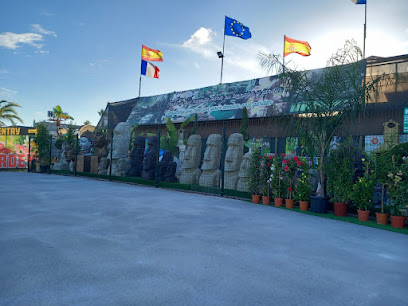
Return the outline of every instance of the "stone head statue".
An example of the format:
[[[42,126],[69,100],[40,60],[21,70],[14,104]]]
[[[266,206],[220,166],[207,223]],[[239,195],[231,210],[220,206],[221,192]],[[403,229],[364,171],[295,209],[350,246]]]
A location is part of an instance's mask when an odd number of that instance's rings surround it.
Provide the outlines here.
[[[64,142],[62,146],[62,147],[64,154],[65,161],[70,162],[75,160],[75,150],[68,142]]]
[[[203,171],[215,169],[218,169],[220,165],[221,157],[221,135],[217,134],[211,134],[208,138],[206,144],[206,149],[204,155],[203,162],[201,168]]]
[[[188,138],[187,147],[184,156],[183,165],[182,163],[182,168],[185,169],[197,168],[199,165],[201,157],[201,136],[199,135],[192,135]]]
[[[143,179],[147,179],[150,180],[155,179],[156,165],[157,160],[156,156],[157,152],[157,136],[153,136],[149,138],[147,151],[143,161],[143,169],[141,175]]]
[[[249,190],[249,172],[251,157],[252,154],[248,151],[243,157],[238,175],[237,191],[241,191],[248,192]]]
[[[133,126],[131,124],[124,122],[120,122],[115,128],[113,132],[113,144],[112,159],[127,158],[128,156],[130,138],[131,130]]]
[[[244,142],[243,135],[238,133],[235,133],[229,136],[227,147],[228,146],[226,153],[225,160],[225,171],[239,171],[241,162],[242,161],[243,153]]]
[[[80,149],[80,154],[85,155],[92,155],[93,151],[93,136],[91,132],[87,131],[86,131],[81,135],[79,143]]]
[[[240,167],[239,173],[239,177],[241,178],[245,178],[249,177],[249,172],[251,157],[251,153],[249,152],[247,152],[243,157]]]

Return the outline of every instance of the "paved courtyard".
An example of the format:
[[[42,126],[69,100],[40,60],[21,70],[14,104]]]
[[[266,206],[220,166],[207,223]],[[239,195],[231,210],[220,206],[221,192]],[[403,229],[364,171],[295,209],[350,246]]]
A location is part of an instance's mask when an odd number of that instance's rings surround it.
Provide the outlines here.
[[[408,236],[381,230],[226,198],[74,177],[19,172],[0,172],[0,305],[7,305],[394,305],[408,305]]]

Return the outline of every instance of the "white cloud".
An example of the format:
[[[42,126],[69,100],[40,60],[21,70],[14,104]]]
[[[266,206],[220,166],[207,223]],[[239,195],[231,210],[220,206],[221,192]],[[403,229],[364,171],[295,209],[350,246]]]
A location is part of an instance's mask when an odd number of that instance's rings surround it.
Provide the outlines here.
[[[28,44],[33,46],[37,48],[42,48],[42,45],[34,42],[39,41],[43,41],[43,36],[39,34],[33,33],[28,33],[18,34],[9,32],[5,32],[0,34],[0,47],[4,47],[10,49],[15,49],[19,47],[18,43],[19,44]]]
[[[36,111],[38,112],[34,112],[36,113],[34,114],[38,116],[45,115],[45,113],[40,111]]]
[[[38,24],[32,24],[31,27],[33,31],[39,33],[39,34],[50,35],[56,37],[57,37],[57,34],[53,31],[47,30],[42,27]]]
[[[49,54],[49,51],[45,50],[38,50],[40,51],[35,51],[34,53],[39,54],[46,55],[44,54]]]
[[[2,87],[1,89],[0,87],[0,96],[3,98],[10,98],[17,94],[19,92],[12,90]]]
[[[201,27],[192,35],[190,39],[184,42],[182,46],[192,51],[201,55],[206,58],[212,58],[216,59],[216,52],[219,51],[219,47],[212,41],[216,35],[212,29],[208,28]]]

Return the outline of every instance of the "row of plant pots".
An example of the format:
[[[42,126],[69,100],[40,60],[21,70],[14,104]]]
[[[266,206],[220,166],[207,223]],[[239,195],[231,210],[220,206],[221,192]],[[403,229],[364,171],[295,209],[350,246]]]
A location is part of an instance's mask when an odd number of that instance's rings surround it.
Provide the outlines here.
[[[293,209],[295,205],[295,201],[293,199],[273,198],[272,199],[275,207],[282,207],[285,202],[285,208]],[[333,205],[334,211],[334,215],[342,217],[347,217],[347,212],[348,204],[335,202]],[[391,215],[391,226],[395,228],[404,228],[405,224],[406,216],[395,216]],[[261,203],[265,205],[271,205],[271,197],[267,196],[256,195],[252,195],[252,202],[256,204]],[[382,213],[376,212],[376,220],[378,224],[387,225],[390,215],[387,213]],[[359,221],[367,222],[369,221],[370,211],[368,210],[362,210],[358,209],[357,212]],[[298,201],[300,211],[309,211],[309,201]]]

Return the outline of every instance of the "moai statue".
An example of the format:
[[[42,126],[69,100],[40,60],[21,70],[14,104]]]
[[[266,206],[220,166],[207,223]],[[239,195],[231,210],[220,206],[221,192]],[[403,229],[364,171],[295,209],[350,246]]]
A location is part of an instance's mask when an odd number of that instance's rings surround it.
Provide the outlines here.
[[[140,177],[143,169],[143,163],[145,147],[145,137],[143,136],[137,136],[133,141],[133,148],[130,154],[130,158],[129,162],[130,168],[126,170],[126,175],[129,176],[133,176]]]
[[[228,147],[226,153],[224,167],[224,188],[229,189],[236,190],[237,186],[238,179],[238,175],[240,168],[241,163],[243,156],[243,152],[244,142],[243,135],[239,133],[235,133],[229,136],[228,143]]]
[[[238,177],[237,190],[240,191],[245,192],[249,192],[249,170],[250,166],[251,154],[250,152],[247,152],[243,157],[238,175],[239,179]]]
[[[201,156],[201,135],[192,135],[188,138],[187,147],[184,155],[184,159],[181,168],[182,168],[179,181],[183,184],[198,184],[201,173],[200,169],[198,167],[200,162]]]
[[[111,163],[112,165],[112,176],[125,176],[125,169],[128,159],[128,154],[130,138],[131,130],[133,126],[131,124],[124,122],[120,122],[115,128],[113,132],[113,137],[112,141],[113,143],[112,159]]]
[[[181,163],[183,162],[186,149],[186,145],[184,145],[184,130],[180,129],[178,132],[178,142],[177,146],[179,150],[179,159]]]
[[[199,180],[199,185],[207,187],[217,187],[220,185],[221,171],[219,170],[221,158],[221,135],[217,134],[212,134],[207,138],[206,149],[204,155],[203,162],[201,167],[202,173]]]
[[[169,163],[173,161],[173,156],[171,152],[166,150],[167,151],[164,151],[161,161],[159,163],[159,180],[161,181],[165,181],[166,174]]]
[[[142,178],[148,180],[153,180],[156,178],[156,174],[157,152],[157,142],[158,144],[157,136],[153,136],[149,138],[148,143],[148,148],[145,156],[143,162],[143,169],[141,175]]]

